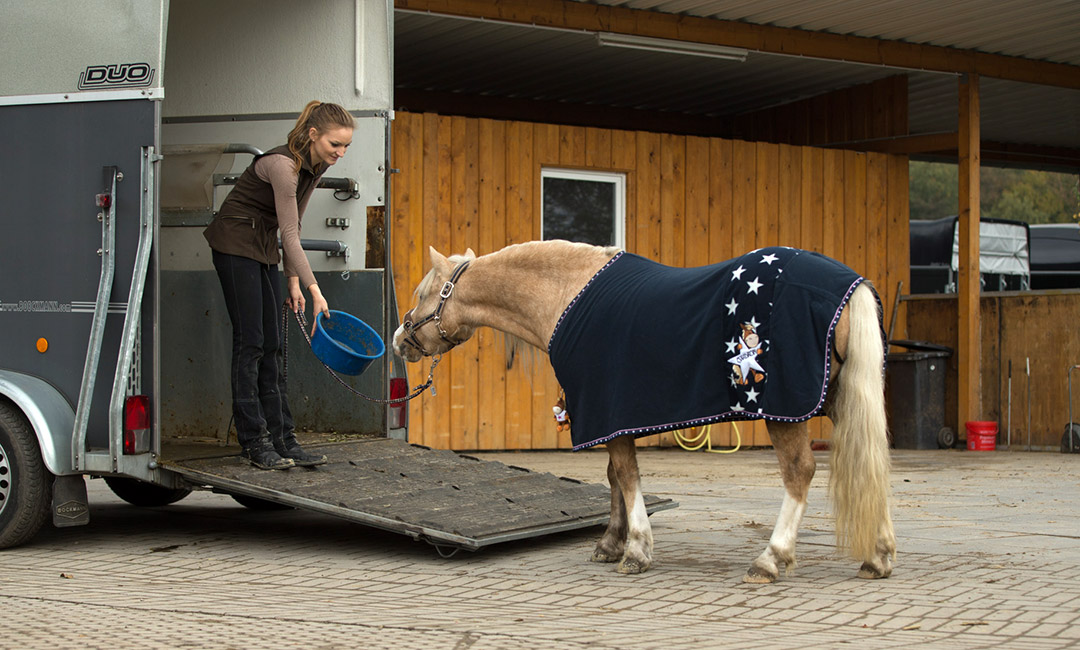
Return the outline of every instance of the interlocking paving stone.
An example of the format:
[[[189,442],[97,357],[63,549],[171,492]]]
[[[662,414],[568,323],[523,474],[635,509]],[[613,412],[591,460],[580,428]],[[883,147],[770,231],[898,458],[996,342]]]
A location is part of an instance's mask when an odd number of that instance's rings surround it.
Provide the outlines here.
[[[312,512],[250,512],[226,496],[199,492],[170,507],[139,509],[118,501],[99,480],[90,481],[91,523],[85,528],[47,529],[28,545],[0,552],[0,620],[5,634],[0,649],[251,647],[513,650],[524,648],[610,649],[785,648],[1069,648],[1080,642],[1080,513],[1072,496],[1080,493],[1077,457],[1045,453],[937,451],[895,451],[892,480],[899,555],[892,579],[867,582],[854,578],[858,565],[834,550],[826,494],[828,471],[822,454],[800,535],[799,566],[773,585],[743,585],[744,570],[766,544],[783,495],[774,453],[747,449],[726,457],[673,450],[640,453],[645,491],[680,501],[681,507],[652,516],[656,544],[653,570],[638,576],[618,575],[613,565],[588,562],[599,528],[504,544],[444,559],[426,544]],[[479,454],[484,458],[597,483],[605,482],[606,454],[598,451]]]

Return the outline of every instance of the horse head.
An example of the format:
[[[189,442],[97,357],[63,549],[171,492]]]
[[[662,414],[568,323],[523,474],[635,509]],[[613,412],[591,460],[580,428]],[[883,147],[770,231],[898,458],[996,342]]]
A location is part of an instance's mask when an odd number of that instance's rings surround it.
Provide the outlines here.
[[[393,347],[396,353],[408,361],[416,362],[424,356],[440,355],[469,339],[476,329],[461,323],[460,312],[452,299],[457,283],[476,256],[470,247],[464,255],[448,258],[429,246],[432,268],[415,289],[412,308],[405,314],[393,337]]]

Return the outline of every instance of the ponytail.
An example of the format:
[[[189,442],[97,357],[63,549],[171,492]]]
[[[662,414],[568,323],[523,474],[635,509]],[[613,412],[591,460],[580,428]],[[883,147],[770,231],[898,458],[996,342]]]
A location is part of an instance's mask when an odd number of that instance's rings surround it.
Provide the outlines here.
[[[311,128],[315,128],[317,132],[323,132],[333,128],[343,127],[351,129],[355,128],[355,120],[342,106],[332,103],[323,103],[317,100],[313,100],[306,105],[293,128],[288,134],[287,143],[288,148],[293,157],[296,171],[299,172],[304,160],[308,155],[311,142],[309,132]]]

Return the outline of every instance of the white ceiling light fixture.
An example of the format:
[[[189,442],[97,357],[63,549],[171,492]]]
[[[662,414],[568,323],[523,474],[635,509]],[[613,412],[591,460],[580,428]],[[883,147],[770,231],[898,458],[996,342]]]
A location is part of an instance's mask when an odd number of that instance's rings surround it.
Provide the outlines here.
[[[606,32],[597,32],[598,43],[602,46],[609,46],[677,54],[697,56],[744,62],[748,55],[748,50],[740,48],[701,43]]]

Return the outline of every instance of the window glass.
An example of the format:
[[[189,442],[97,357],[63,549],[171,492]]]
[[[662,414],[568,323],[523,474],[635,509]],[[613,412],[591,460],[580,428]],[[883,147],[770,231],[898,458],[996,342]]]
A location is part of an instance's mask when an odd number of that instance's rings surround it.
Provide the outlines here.
[[[550,169],[543,169],[542,174],[542,239],[559,239],[605,246],[624,246],[624,234],[625,176],[619,173]]]

